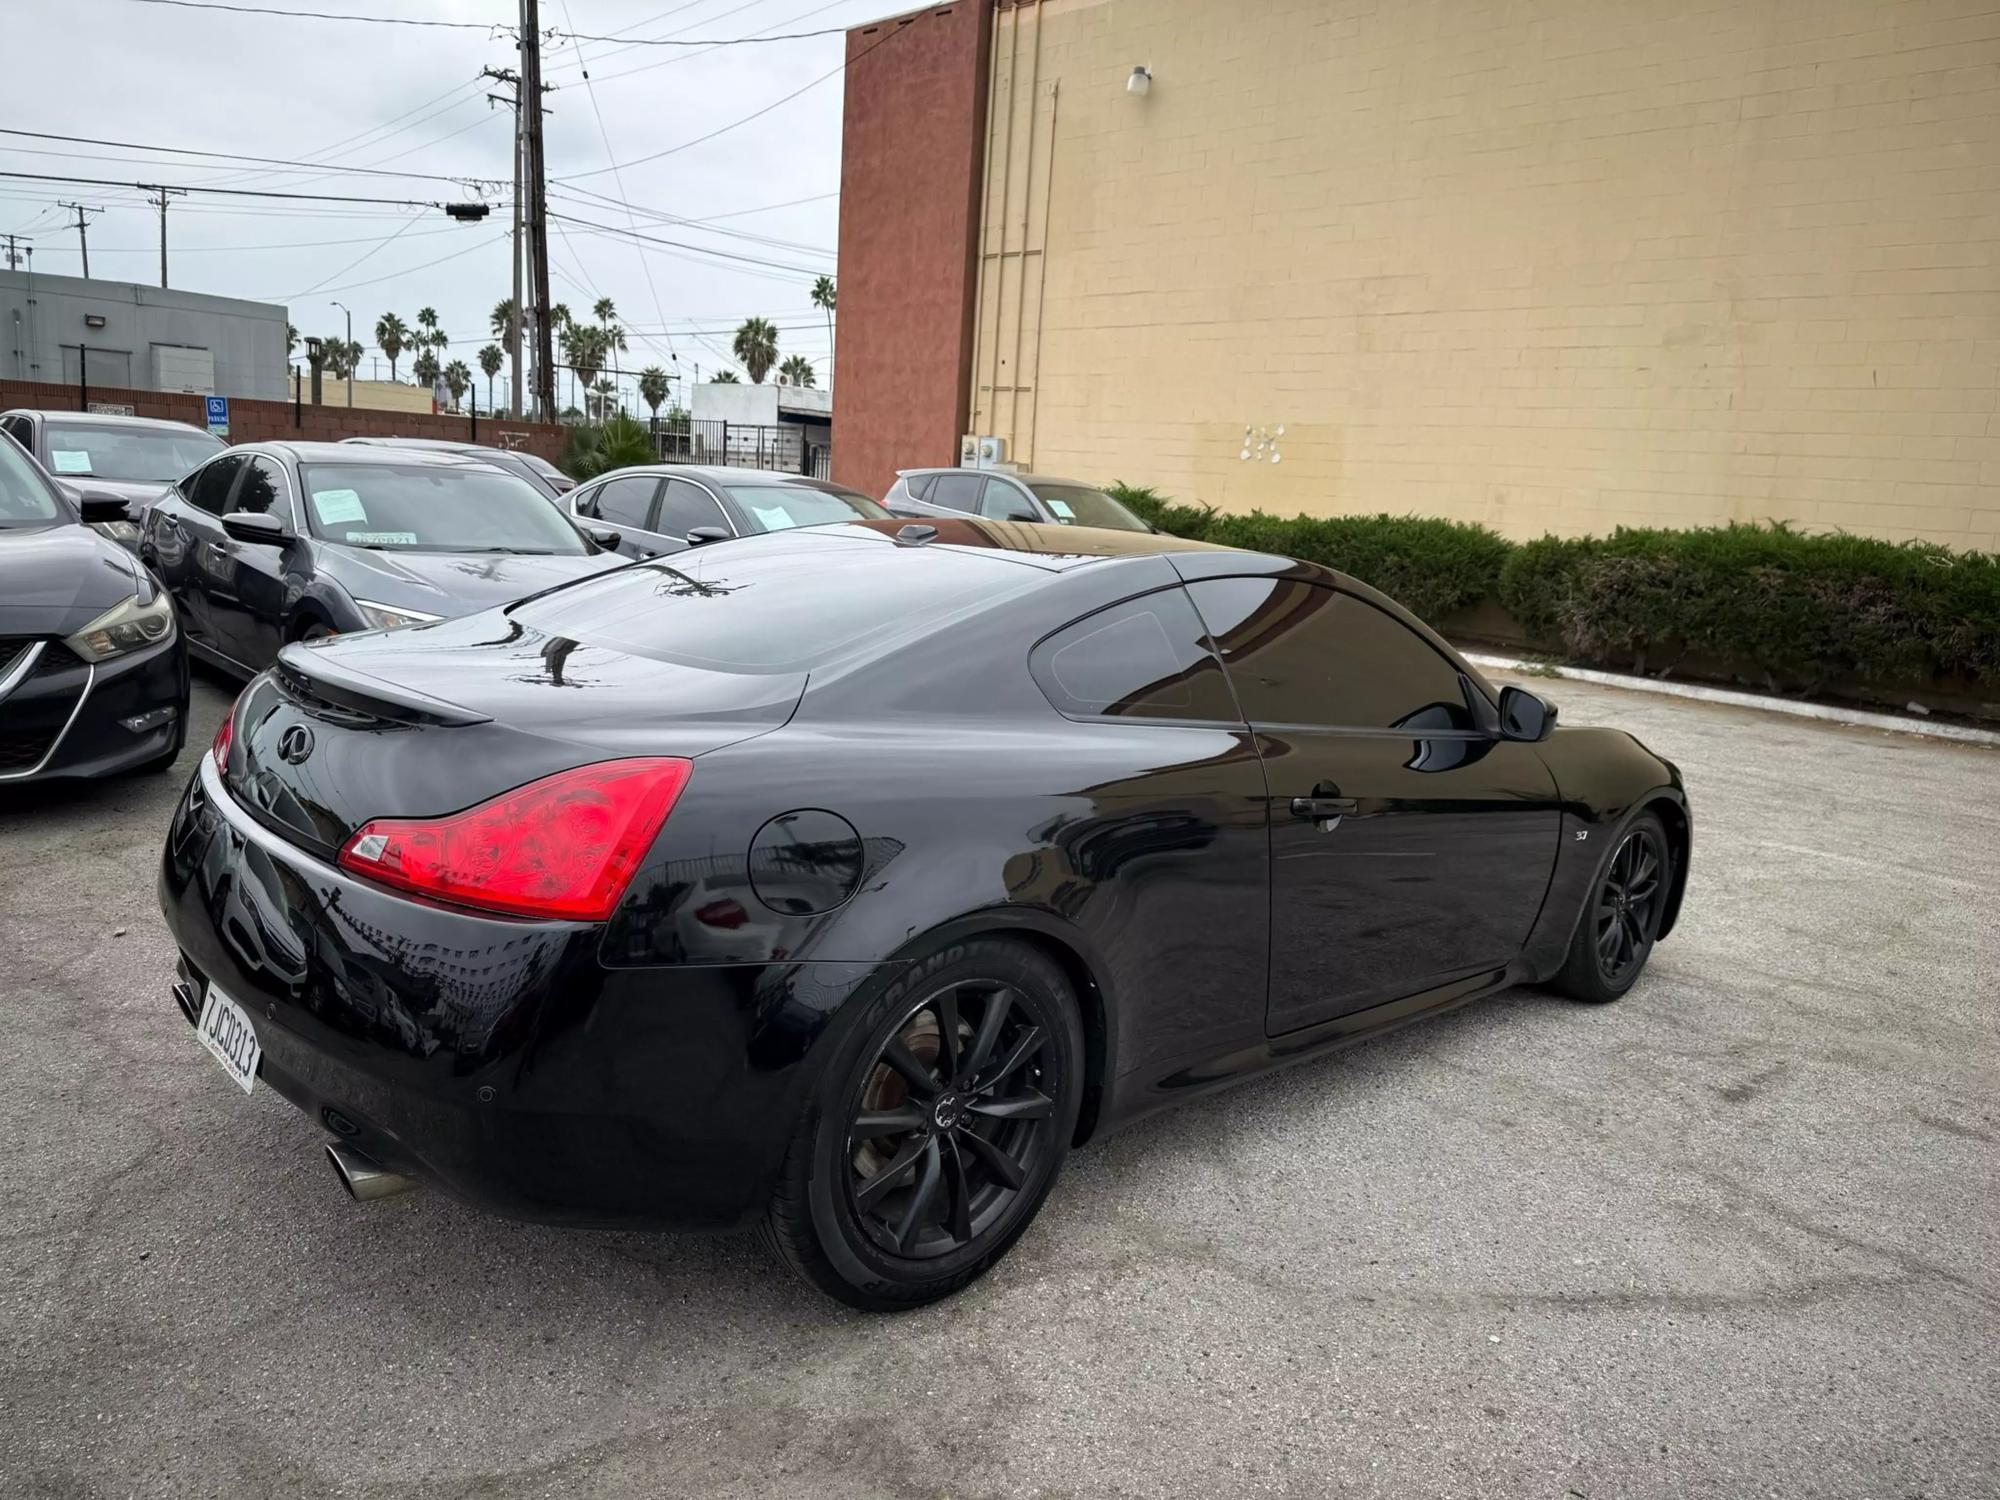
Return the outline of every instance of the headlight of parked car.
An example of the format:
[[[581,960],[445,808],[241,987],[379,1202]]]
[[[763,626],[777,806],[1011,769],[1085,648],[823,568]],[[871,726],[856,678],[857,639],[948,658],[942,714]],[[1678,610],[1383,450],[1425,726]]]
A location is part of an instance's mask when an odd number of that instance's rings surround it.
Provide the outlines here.
[[[436,622],[441,616],[403,609],[398,609],[368,601],[357,599],[353,601],[368,627],[378,629],[388,629],[412,624]]]
[[[95,663],[163,642],[171,636],[175,624],[170,595],[155,589],[146,600],[136,596],[128,598],[64,640],[65,646],[84,660]]]
[[[91,523],[93,529],[118,542],[128,544],[137,543],[141,535],[140,527],[130,521],[109,521]]]

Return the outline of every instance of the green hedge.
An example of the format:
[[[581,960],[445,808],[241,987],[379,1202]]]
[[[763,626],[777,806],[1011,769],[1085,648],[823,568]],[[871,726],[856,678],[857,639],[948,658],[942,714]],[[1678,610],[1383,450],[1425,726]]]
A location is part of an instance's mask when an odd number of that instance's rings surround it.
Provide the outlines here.
[[[1687,660],[1777,690],[1812,691],[1843,680],[1919,690],[1942,680],[2000,684],[2000,558],[1915,542],[1891,543],[1845,535],[1807,535],[1781,525],[1731,525],[1678,531],[1621,529],[1608,538],[1545,538],[1517,545],[1478,525],[1389,515],[1320,518],[1231,515],[1169,501],[1150,490],[1119,485],[1111,492],[1165,531],[1220,543],[1293,556],[1334,567],[1380,589],[1434,624],[1489,599],[1501,604],[1542,648],[1585,663],[1660,672]]]

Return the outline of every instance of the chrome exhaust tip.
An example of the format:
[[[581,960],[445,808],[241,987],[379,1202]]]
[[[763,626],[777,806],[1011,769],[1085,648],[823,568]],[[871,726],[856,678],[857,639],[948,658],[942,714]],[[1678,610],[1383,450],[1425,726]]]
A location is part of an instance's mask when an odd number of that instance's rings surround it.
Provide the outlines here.
[[[415,1179],[390,1171],[374,1160],[348,1146],[335,1142],[328,1142],[324,1149],[343,1187],[354,1200],[364,1202],[390,1197],[413,1189],[419,1185]]]

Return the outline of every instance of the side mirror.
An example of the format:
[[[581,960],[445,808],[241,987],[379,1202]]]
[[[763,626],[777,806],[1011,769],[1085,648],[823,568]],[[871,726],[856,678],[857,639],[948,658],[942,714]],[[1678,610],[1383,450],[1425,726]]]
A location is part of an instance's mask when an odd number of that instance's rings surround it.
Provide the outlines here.
[[[583,528],[585,535],[599,548],[606,551],[616,551],[622,539],[622,534],[617,530],[605,527],[587,526]]]
[[[1010,522],[1039,523],[1041,518],[1028,507],[1024,505],[1010,509],[997,519]]]
[[[226,535],[235,540],[251,544],[280,545],[291,539],[288,530],[278,517],[262,512],[234,512],[222,516],[222,525]]]
[[[72,486],[68,491],[77,504],[84,522],[93,524],[129,520],[126,503],[120,496],[88,487]]]
[[[1502,688],[1498,706],[1501,737],[1508,740],[1538,742],[1545,740],[1556,725],[1558,714],[1557,706],[1536,694],[1517,686],[1509,685]]]
[[[732,539],[731,534],[727,529],[719,526],[701,526],[692,529],[687,535],[686,540],[691,547]]]

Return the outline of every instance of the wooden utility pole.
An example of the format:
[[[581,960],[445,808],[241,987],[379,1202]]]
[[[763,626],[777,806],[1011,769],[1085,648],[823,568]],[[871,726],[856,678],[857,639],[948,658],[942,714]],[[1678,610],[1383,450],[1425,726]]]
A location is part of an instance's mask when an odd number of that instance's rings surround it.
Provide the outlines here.
[[[521,0],[519,93],[527,199],[525,226],[529,251],[535,349],[534,387],[539,417],[552,421],[556,414],[552,332],[549,317],[550,304],[543,112],[539,104],[543,95],[538,0]]]
[[[149,187],[157,196],[147,199],[149,203],[158,208],[160,216],[160,286],[164,289],[168,287],[167,218],[167,209],[171,196],[185,196],[185,189],[162,186],[144,185]]]
[[[82,263],[82,277],[87,280],[90,276],[87,245],[87,214],[101,214],[105,211],[100,207],[82,205],[74,202],[62,201],[58,206],[75,211],[77,217],[75,226],[79,235],[79,239]]]

